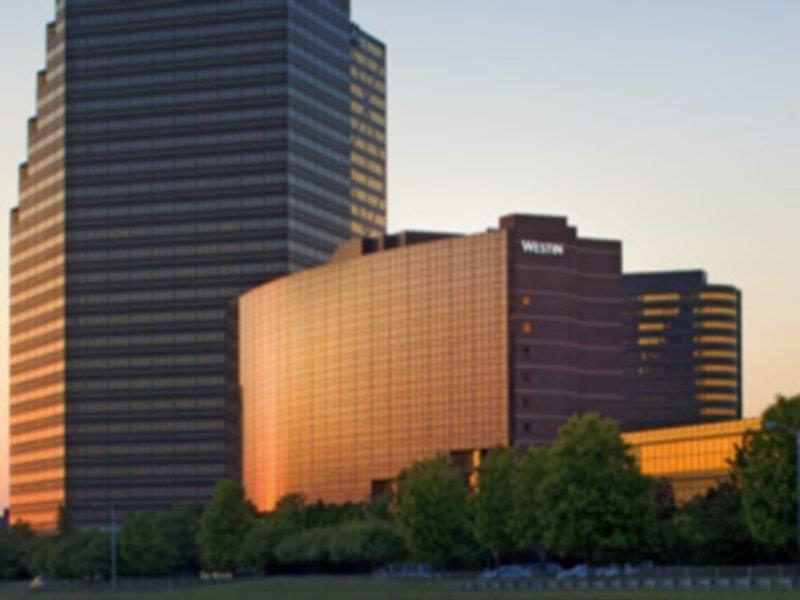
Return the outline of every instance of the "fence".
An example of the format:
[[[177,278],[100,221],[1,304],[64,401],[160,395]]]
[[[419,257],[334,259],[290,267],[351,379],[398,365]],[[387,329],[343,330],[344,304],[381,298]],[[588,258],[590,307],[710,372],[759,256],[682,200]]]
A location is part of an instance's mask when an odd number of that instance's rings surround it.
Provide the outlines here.
[[[550,576],[535,576],[523,579],[474,579],[464,583],[464,590],[481,591],[493,590],[604,589],[723,589],[795,589],[800,587],[800,566],[784,566],[716,567],[660,567],[640,568],[635,573],[606,576],[604,569],[588,569],[585,576],[556,575]]]

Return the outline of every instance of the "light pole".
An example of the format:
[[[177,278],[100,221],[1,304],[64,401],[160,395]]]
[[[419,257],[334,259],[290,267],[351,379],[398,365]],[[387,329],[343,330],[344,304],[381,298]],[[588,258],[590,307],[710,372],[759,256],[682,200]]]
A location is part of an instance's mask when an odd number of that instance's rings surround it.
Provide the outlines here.
[[[796,450],[795,454],[796,470],[796,540],[798,556],[798,561],[800,561],[800,430],[792,428],[776,421],[767,421],[763,424],[766,430],[781,430],[789,434],[794,437]]]
[[[114,505],[97,502],[93,502],[92,506],[96,508],[108,508],[110,515],[111,537],[111,582],[112,590],[116,591],[117,587],[117,554],[116,531],[116,515]]]

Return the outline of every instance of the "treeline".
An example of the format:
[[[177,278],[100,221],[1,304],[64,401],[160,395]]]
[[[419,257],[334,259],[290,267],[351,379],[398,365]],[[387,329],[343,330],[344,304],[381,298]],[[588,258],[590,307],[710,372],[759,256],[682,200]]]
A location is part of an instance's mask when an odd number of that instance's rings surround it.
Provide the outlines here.
[[[399,477],[395,490],[364,504],[327,505],[320,502],[310,504],[297,494],[283,498],[272,513],[258,514],[237,484],[223,480],[203,512],[179,505],[169,511],[127,514],[118,533],[119,575],[136,577],[193,574],[203,571],[260,574],[304,572],[366,572],[381,565],[408,560],[427,562],[438,568],[475,568],[508,561],[552,560],[598,564],[650,560],[665,564],[748,564],[790,561],[795,555],[796,474],[793,430],[800,429],[800,396],[780,399],[764,413],[764,421],[775,425],[753,433],[739,452],[729,480],[679,508],[669,481],[644,478],[614,423],[591,414],[572,418],[562,429],[556,442],[548,448],[534,448],[523,455],[502,447],[487,454],[470,482],[443,457],[417,463]],[[0,578],[14,578],[43,573],[59,578],[109,577],[110,534],[98,531],[75,531],[65,520],[58,536],[36,537],[22,526],[0,531]]]

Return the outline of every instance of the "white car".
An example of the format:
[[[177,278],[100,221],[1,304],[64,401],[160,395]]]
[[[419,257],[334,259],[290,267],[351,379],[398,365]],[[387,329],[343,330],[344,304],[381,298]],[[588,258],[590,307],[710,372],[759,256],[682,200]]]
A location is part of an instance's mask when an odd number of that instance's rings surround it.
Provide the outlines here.
[[[482,579],[526,579],[533,576],[533,572],[529,568],[519,565],[506,565],[494,570],[484,571],[481,576]]]

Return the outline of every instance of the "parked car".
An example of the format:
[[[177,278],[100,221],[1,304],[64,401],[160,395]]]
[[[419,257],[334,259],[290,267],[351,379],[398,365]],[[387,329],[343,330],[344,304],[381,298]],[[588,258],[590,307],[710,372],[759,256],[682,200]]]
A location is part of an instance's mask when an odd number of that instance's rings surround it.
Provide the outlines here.
[[[562,569],[557,575],[557,579],[571,578],[584,579],[588,577],[589,570],[587,564],[579,564],[569,569]]]
[[[481,575],[481,579],[526,579],[533,576],[533,571],[530,569],[521,565],[504,565],[495,570],[490,570],[484,571]]]
[[[639,568],[630,564],[626,563],[623,569],[625,576],[635,576],[639,575]]]
[[[428,564],[401,563],[397,564],[392,564],[374,571],[374,576],[379,579],[433,579],[437,577],[435,570]]]
[[[604,567],[599,567],[594,570],[595,577],[600,577],[609,578],[620,577],[622,574],[622,570],[619,566],[615,565],[611,565]]]
[[[539,562],[528,565],[534,576],[556,576],[561,571],[561,567],[557,563],[551,562]]]

